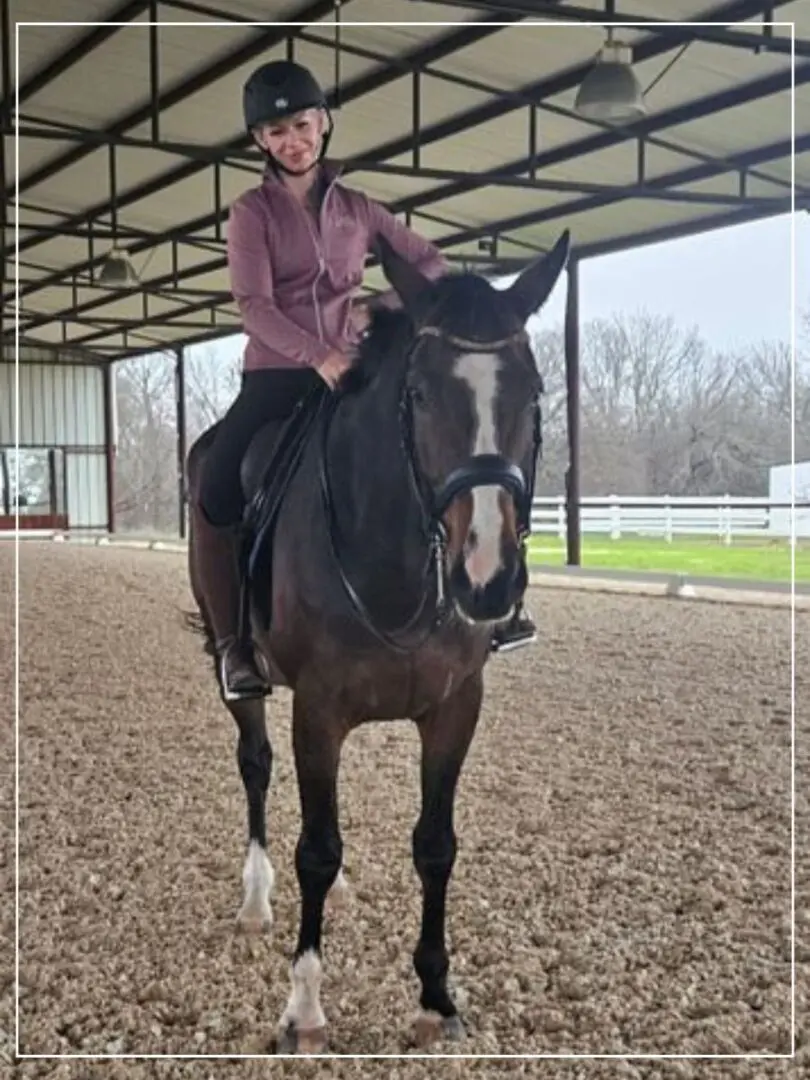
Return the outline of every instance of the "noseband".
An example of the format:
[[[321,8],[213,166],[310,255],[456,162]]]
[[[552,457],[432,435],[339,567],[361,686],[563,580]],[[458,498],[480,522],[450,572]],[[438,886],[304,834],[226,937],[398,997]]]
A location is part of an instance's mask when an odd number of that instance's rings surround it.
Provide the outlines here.
[[[528,479],[518,466],[497,453],[472,455],[466,463],[451,472],[436,492],[419,470],[415,446],[412,403],[404,377],[399,404],[400,437],[407,464],[410,481],[420,509],[422,530],[428,546],[428,554],[422,573],[422,596],[416,610],[406,623],[390,632],[375,626],[373,619],[345,573],[337,546],[337,525],[327,466],[327,437],[335,406],[334,400],[322,429],[321,465],[320,470],[321,488],[331,548],[345,592],[365,627],[383,644],[400,652],[410,652],[420,648],[447,617],[451,609],[448,597],[446,560],[447,534],[442,517],[453,499],[478,487],[496,485],[509,491],[517,507],[518,541],[522,545],[530,530],[531,504],[537,459],[542,445],[541,420],[539,397],[534,404],[531,470]],[[491,354],[527,341],[527,335],[523,329],[501,339],[483,342],[448,333],[433,325],[424,325],[417,330],[405,366],[406,374],[411,361],[423,338],[438,338],[466,353]],[[407,645],[402,641],[422,618],[432,590],[435,594],[435,614],[426,632],[418,642]],[[435,576],[435,591],[430,588],[431,570]]]

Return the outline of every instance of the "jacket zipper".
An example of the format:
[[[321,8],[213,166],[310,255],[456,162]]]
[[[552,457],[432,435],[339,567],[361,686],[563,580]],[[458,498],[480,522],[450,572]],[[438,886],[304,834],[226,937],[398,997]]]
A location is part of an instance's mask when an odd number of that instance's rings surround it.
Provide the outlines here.
[[[305,210],[307,225],[314,244],[318,261],[318,271],[312,286],[312,298],[316,319],[318,336],[320,341],[324,341],[322,317],[317,297],[317,288],[326,268],[323,250],[310,220],[310,216]],[[324,195],[319,211],[319,222],[321,237],[323,236],[324,220],[324,210],[335,181],[333,179]]]

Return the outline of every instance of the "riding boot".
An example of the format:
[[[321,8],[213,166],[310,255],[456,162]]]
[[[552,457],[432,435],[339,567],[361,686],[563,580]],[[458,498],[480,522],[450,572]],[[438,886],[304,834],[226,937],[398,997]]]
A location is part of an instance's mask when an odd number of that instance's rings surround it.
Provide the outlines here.
[[[521,601],[517,604],[511,617],[507,622],[497,627],[494,632],[491,649],[494,652],[506,651],[530,644],[537,639],[536,626],[534,622]]]
[[[239,526],[215,527],[209,522],[201,508],[196,508],[194,519],[195,564],[205,598],[205,603],[214,636],[214,647],[217,658],[217,668],[222,694],[226,701],[267,696],[272,692],[272,687],[261,673],[257,665],[254,647],[248,636],[249,625],[240,633],[240,619]]]

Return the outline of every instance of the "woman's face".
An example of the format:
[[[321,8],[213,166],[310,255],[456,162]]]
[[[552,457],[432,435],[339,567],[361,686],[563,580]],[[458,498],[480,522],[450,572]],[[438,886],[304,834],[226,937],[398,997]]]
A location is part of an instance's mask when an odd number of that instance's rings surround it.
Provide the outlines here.
[[[263,126],[255,136],[260,145],[266,150],[289,171],[302,174],[312,167],[318,160],[325,126],[325,113],[319,108],[310,108],[278,121]]]

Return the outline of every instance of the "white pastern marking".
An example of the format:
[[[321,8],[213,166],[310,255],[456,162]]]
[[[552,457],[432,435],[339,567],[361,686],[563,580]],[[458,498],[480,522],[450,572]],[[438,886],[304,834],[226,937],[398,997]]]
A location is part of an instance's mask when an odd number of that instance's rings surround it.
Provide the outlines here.
[[[502,513],[499,503],[500,487],[495,484],[475,488],[472,493],[473,506],[470,531],[476,536],[465,557],[465,568],[473,585],[483,587],[494,577],[502,565],[501,551]],[[455,364],[455,375],[468,384],[473,396],[473,408],[476,421],[476,433],[472,454],[497,453],[496,424],[496,406],[500,358],[494,354],[466,354],[459,357]]]
[[[272,922],[272,914],[269,899],[274,883],[274,872],[266,852],[257,841],[253,840],[250,844],[243,871],[244,901],[238,917],[238,922],[247,929],[260,929],[269,927]]]
[[[279,1025],[283,1030],[292,1024],[297,1031],[309,1032],[326,1026],[326,1019],[320,1003],[320,991],[323,974],[320,958],[314,950],[308,950],[297,960],[292,969],[292,988],[289,1000]]]
[[[338,909],[346,906],[350,899],[351,891],[341,867],[327,895],[327,903],[331,908]]]

